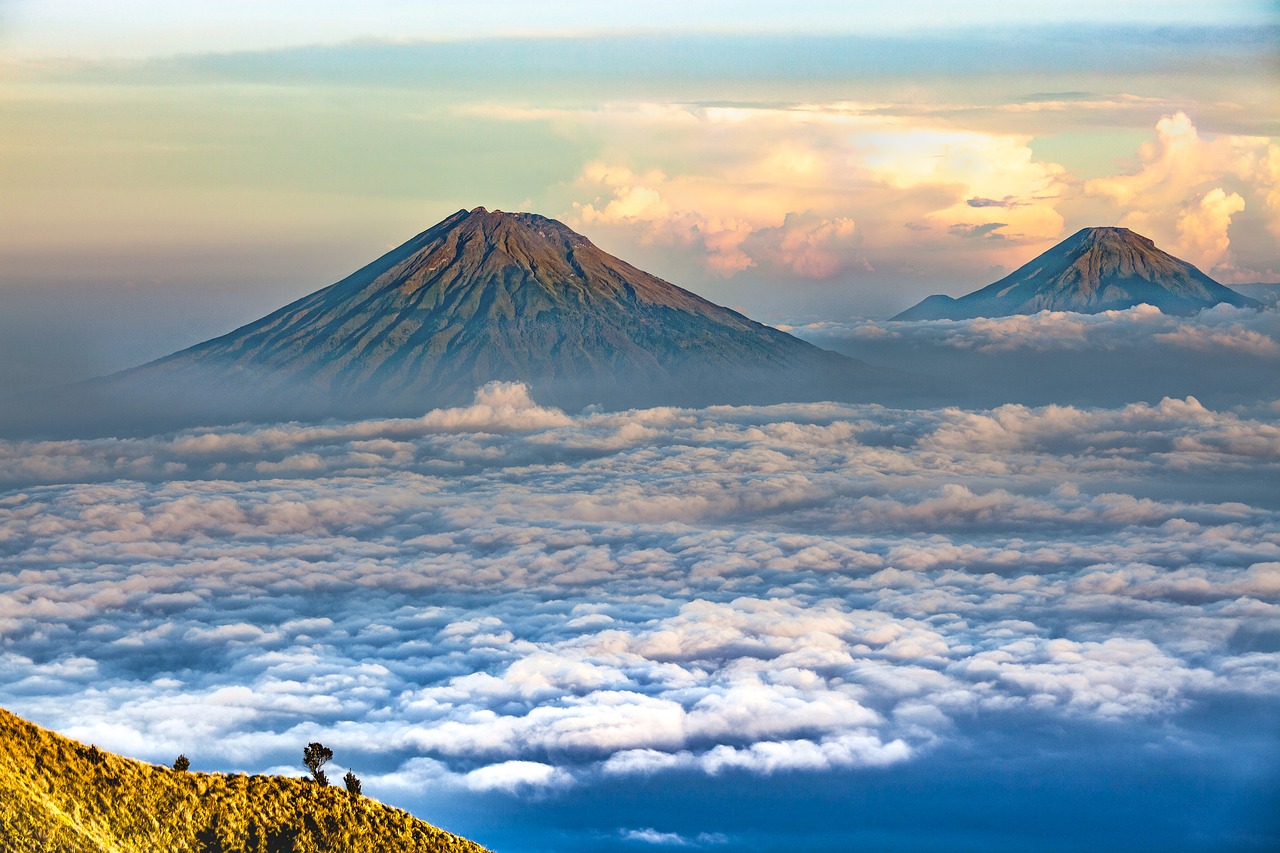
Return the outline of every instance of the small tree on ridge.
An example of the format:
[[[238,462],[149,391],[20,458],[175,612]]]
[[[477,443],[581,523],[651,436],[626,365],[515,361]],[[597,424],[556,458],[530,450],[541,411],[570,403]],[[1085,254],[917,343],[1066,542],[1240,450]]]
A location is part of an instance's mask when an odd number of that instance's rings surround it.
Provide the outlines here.
[[[333,758],[333,751],[317,742],[312,742],[302,750],[304,754],[303,763],[310,771],[315,782],[322,785],[328,785],[327,775],[320,769],[322,765]]]

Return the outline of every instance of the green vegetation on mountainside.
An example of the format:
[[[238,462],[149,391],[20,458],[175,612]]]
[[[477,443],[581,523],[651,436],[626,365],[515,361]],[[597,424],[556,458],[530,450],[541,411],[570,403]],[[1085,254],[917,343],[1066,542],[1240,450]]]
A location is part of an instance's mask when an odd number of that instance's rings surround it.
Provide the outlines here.
[[[485,848],[425,823],[404,812],[334,787],[323,787],[302,778],[210,774],[183,772],[117,756],[51,733],[0,709],[0,853],[151,853],[158,850],[209,853],[289,853],[415,851],[483,853]]]

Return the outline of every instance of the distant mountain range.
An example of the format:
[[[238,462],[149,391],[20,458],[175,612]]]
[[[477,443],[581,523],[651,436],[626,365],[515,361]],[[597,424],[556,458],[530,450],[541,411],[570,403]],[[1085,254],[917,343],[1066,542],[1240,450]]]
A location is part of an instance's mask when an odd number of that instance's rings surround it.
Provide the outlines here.
[[[147,364],[78,386],[59,416],[74,418],[84,406],[118,424],[144,417],[153,428],[244,419],[422,414],[428,408],[469,403],[477,387],[492,380],[525,381],[540,402],[576,409],[593,403],[612,408],[658,405],[700,405],[872,397],[873,389],[901,381],[895,374],[815,346],[701,298],[606,253],[558,221],[529,213],[508,213],[480,208],[456,213],[348,277],[227,334]]]
[[[144,851],[201,851],[207,853],[328,850],[355,853],[487,853],[483,847],[366,797],[296,777],[230,775],[180,771],[118,756],[46,731],[0,708],[0,849],[6,853],[140,853]]]
[[[901,320],[964,319],[1038,313],[1044,310],[1090,313],[1129,308],[1146,302],[1167,314],[1191,314],[1220,303],[1258,308],[1261,304],[1218,283],[1197,268],[1157,248],[1153,241],[1125,228],[1097,227],[1083,229],[1002,279],[958,299],[943,295],[932,295],[892,319]]]
[[[1274,308],[1280,304],[1280,283],[1268,282],[1254,282],[1234,285],[1233,289],[1265,306]]]

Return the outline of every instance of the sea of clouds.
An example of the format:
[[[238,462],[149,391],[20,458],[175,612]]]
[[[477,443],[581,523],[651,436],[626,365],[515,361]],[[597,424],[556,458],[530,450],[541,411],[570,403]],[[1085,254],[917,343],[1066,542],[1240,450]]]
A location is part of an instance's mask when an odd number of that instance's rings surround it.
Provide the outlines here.
[[[1132,741],[1160,751],[1186,748],[1178,719],[1226,701],[1276,706],[1280,684],[1280,405],[1214,410],[1189,397],[1099,409],[1056,405],[908,410],[832,403],[568,414],[538,405],[522,385],[493,383],[477,391],[474,405],[409,419],[195,429],[151,438],[0,442],[0,705],[82,740],[160,763],[186,752],[198,768],[300,773],[299,745],[322,738],[378,798],[418,806],[450,791],[564,799],[619,778],[794,774],[909,765],[969,733],[1028,719],[1057,726],[1119,725]],[[649,827],[620,826],[617,843],[721,844],[726,826],[684,836]]]
[[[1147,304],[1128,309],[1089,314],[1051,311],[995,318],[902,322],[856,318],[782,326],[809,341],[916,377],[916,394],[893,401],[895,405],[931,407],[951,405],[983,410],[1012,402],[1041,406],[1054,404],[1115,408],[1140,400],[1154,405],[1166,396],[1181,400],[1191,395],[1210,408],[1227,411],[1280,399],[1280,311],[1244,309],[1220,305],[1191,317],[1170,316]]]

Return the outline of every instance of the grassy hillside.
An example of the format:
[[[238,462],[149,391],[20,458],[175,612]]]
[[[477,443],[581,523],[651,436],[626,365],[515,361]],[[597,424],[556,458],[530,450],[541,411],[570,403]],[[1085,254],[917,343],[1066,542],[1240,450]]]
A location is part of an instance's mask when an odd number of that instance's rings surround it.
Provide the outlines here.
[[[152,853],[157,850],[211,853],[311,853],[315,851],[456,851],[460,853],[484,853],[484,848],[418,820],[408,814],[335,787],[323,787],[299,778],[208,774],[176,771],[113,755],[49,732],[0,709],[0,853]]]

